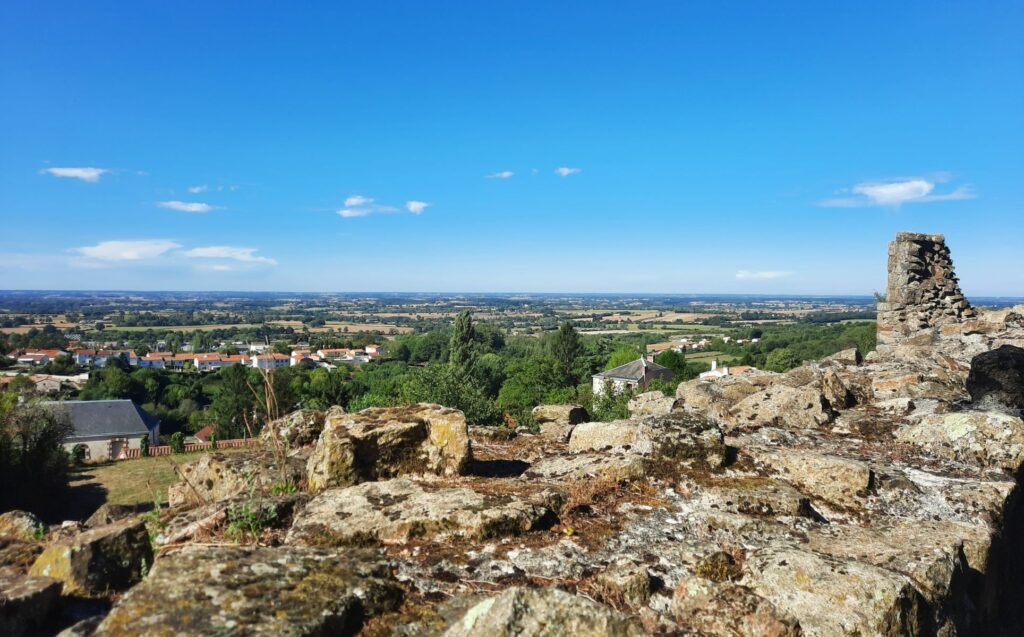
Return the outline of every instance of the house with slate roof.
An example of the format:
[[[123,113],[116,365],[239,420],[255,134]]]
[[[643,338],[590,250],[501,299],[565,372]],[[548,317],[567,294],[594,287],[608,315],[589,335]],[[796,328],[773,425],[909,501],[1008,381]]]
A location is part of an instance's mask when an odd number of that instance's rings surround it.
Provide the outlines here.
[[[639,391],[646,391],[650,382],[656,379],[671,380],[675,374],[668,368],[641,357],[637,360],[594,375],[592,377],[594,395],[603,395],[606,387],[610,387],[613,393],[618,393],[628,388]]]
[[[129,400],[98,400],[94,401],[57,401],[42,403],[50,408],[66,410],[74,427],[74,432],[64,442],[64,447],[70,452],[77,444],[84,444],[88,450],[86,458],[94,461],[119,458],[123,449],[140,447],[140,438],[148,434],[151,445],[157,445],[159,441],[160,421]]]

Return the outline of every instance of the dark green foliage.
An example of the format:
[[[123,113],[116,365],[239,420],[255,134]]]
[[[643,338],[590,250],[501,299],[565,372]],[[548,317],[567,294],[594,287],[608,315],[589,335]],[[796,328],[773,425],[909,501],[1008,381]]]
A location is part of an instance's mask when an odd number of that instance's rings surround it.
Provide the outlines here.
[[[574,384],[574,372],[577,360],[583,350],[582,344],[579,335],[570,322],[566,321],[560,327],[551,342],[551,354],[554,358],[558,366],[558,370],[566,384]]]
[[[0,512],[15,509],[31,511],[43,517],[49,517],[59,510],[61,502],[66,494],[69,460],[62,443],[74,430],[67,412],[55,407],[44,407],[36,403],[24,403],[4,410],[0,416]]]
[[[73,446],[70,455],[71,462],[76,466],[80,466],[85,463],[87,452],[87,445],[79,443]]]
[[[456,317],[449,343],[449,363],[466,370],[472,365],[474,358],[474,350],[475,336],[471,313],[467,311],[463,311]]]
[[[144,435],[140,437],[139,441],[140,457],[149,457],[150,439],[149,435]]]
[[[170,445],[173,452],[179,454],[184,452],[184,432],[176,432],[170,436]]]

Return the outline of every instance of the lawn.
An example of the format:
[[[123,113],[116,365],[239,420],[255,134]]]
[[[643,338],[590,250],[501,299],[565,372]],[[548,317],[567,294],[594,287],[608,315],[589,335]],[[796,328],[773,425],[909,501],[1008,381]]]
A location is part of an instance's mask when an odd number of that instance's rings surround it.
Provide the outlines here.
[[[178,481],[176,466],[199,458],[204,452],[142,458],[112,462],[91,464],[73,472],[70,478],[71,494],[67,519],[81,519],[87,517],[103,503],[133,505],[167,501],[168,487]],[[246,449],[220,450],[221,453],[239,453]]]

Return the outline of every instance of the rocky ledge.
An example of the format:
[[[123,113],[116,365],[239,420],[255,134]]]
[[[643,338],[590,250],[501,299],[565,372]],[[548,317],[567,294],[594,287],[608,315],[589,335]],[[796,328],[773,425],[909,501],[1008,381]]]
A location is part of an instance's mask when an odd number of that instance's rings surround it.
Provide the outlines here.
[[[991,313],[970,308],[957,294],[950,264],[940,236],[905,235],[911,246],[895,246],[899,315],[880,324],[886,347],[865,356],[853,349],[782,374],[757,372],[681,384],[675,397],[643,394],[630,404],[635,416],[616,422],[590,422],[579,406],[547,406],[536,413],[541,430],[496,436],[467,427],[461,413],[432,404],[358,412],[299,412],[268,426],[263,448],[249,453],[207,455],[185,470],[173,507],[144,519],[157,552],[139,542],[141,523],[134,517],[89,529],[50,532],[41,547],[32,537],[37,521],[16,514],[0,520],[7,535],[0,544],[0,624],[6,634],[32,634],[58,596],[105,596],[114,602],[109,612],[76,626],[77,635],[555,635],[833,636],[838,635],[1024,635],[1024,556],[1017,546],[1024,538],[1020,482],[1024,460],[1024,306]],[[914,299],[922,299],[919,333]]]

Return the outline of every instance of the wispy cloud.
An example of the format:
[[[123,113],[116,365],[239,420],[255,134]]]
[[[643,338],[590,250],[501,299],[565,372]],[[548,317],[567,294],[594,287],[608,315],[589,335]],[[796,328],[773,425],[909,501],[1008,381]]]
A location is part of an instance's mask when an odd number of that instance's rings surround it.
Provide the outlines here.
[[[159,202],[156,204],[161,207],[182,212],[193,213],[205,213],[220,209],[220,207],[200,202],[185,202],[172,200]]]
[[[97,183],[103,175],[112,172],[108,169],[91,167],[53,167],[40,170],[40,174],[49,174],[56,177],[77,179],[89,183]]]
[[[344,202],[345,207],[358,207],[373,204],[374,200],[373,198],[360,195],[354,195],[346,198]]]
[[[761,271],[739,270],[735,275],[736,278],[740,280],[766,280],[783,278],[791,275],[793,273],[786,271]]]
[[[363,217],[375,214],[390,214],[402,212],[399,208],[387,205],[377,204],[374,198],[361,195],[351,195],[344,200],[345,207],[336,211],[338,215],[344,218],[354,218]],[[432,204],[422,201],[408,200],[404,207],[407,212],[417,215],[421,214],[423,210]]]
[[[101,242],[95,245],[75,248],[72,251],[86,257],[103,261],[134,261],[159,257],[167,252],[182,247],[176,242],[164,239],[152,239],[148,240],[115,240]]]
[[[848,189],[842,189],[835,194],[839,196],[818,201],[818,206],[849,208],[883,206],[898,207],[906,203],[923,203],[974,199],[976,195],[970,185],[959,186],[946,193],[935,193],[937,184],[947,180],[949,175],[940,174],[933,178],[913,177],[896,178],[884,180],[861,182]]]
[[[406,202],[405,206],[408,211],[414,215],[418,215],[422,213],[425,209],[431,205],[430,203],[419,201],[412,200]]]
[[[277,265],[277,261],[273,258],[255,255],[257,248],[253,248],[232,246],[209,246],[203,247],[193,248],[184,252],[185,258],[216,259],[221,259],[254,264]]]
[[[205,184],[201,185],[193,186],[187,188],[188,192],[194,194],[199,194],[205,192],[209,190],[209,186]]]
[[[515,173],[513,171],[505,170],[485,175],[485,178],[490,179],[508,179],[514,176]]]
[[[554,172],[561,177],[565,177],[582,172],[581,168],[569,167],[557,167]]]

